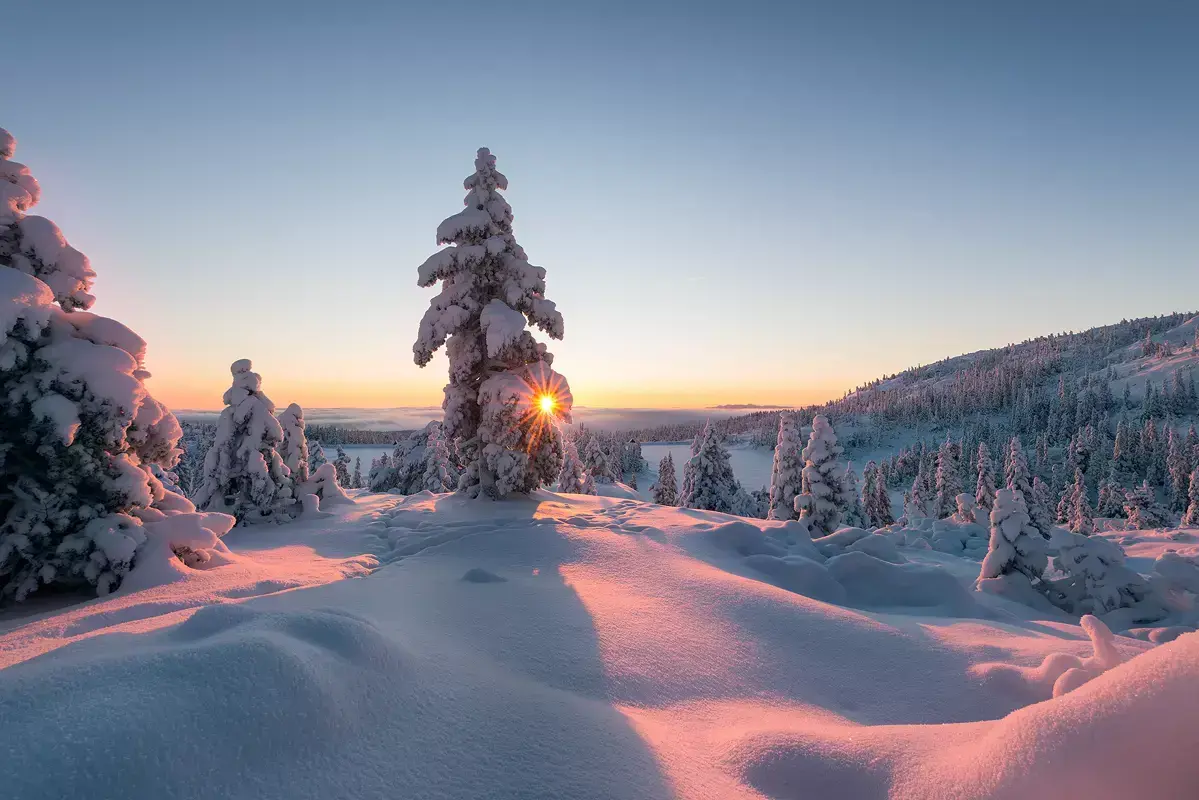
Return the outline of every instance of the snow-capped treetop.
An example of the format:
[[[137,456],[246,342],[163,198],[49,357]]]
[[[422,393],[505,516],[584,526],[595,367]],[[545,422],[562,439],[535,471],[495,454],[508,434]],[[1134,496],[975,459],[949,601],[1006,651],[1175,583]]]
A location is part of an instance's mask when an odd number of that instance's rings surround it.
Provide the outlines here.
[[[48,285],[60,306],[67,311],[90,308],[95,299],[90,291],[95,275],[86,256],[70,246],[57,226],[49,220],[39,216],[27,216],[26,212],[40,200],[40,187],[25,165],[10,160],[15,151],[16,141],[7,131],[0,129],[0,266],[7,266],[34,276]]]

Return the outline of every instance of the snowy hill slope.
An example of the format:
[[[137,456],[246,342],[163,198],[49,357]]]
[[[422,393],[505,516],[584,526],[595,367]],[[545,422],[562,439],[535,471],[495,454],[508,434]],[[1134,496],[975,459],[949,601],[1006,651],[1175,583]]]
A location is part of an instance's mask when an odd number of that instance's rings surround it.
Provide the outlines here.
[[[1188,796],[1198,784],[1199,633],[1161,645],[1120,637],[1095,670],[1129,659],[1062,697],[1051,698],[1055,678],[1093,653],[1085,633],[1065,619],[1037,619],[1031,610],[968,590],[978,562],[901,547],[894,564],[858,549],[827,560],[797,527],[623,500],[539,492],[526,501],[474,502],[452,495],[364,495],[334,517],[236,530],[225,538],[236,559],[226,566],[177,574],[173,583],[136,590],[137,572],[117,595],[25,618],[0,618],[0,719],[11,734],[0,742],[0,785],[14,798],[318,798],[341,797],[502,798],[912,798]]]

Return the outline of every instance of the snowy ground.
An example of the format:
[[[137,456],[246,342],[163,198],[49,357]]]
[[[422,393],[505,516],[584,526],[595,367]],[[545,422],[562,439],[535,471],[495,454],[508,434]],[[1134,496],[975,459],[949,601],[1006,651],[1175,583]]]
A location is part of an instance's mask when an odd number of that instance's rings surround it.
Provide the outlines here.
[[[49,602],[0,618],[0,794],[24,800],[38,798],[772,798],[1193,797],[1199,782],[1199,634],[1185,634],[1165,645],[1116,636],[1113,654],[1085,663],[1093,649],[1080,627],[968,589],[979,564],[933,551],[855,545],[828,561],[793,526],[597,497],[541,494],[498,504],[423,494],[406,498],[367,494],[328,517],[278,526],[235,529],[225,540],[238,558],[230,565],[189,573],[182,581],[62,608]],[[1130,556],[1151,558],[1162,549],[1197,546],[1150,532],[1133,532]],[[1073,662],[1091,682],[1051,700],[1054,681]]]

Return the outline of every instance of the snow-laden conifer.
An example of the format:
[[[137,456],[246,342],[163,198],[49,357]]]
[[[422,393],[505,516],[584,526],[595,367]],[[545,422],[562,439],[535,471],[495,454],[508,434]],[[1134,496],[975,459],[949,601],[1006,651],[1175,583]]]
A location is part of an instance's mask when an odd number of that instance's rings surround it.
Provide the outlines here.
[[[668,506],[675,506],[678,502],[678,487],[675,467],[672,455],[668,452],[660,461],[657,480],[651,490],[652,501],[658,504]]]
[[[794,412],[784,411],[779,414],[779,425],[772,466],[768,519],[781,520],[798,519],[798,513],[795,509],[795,497],[801,493],[804,462],[802,454],[803,445],[801,427],[798,417]]]
[[[336,445],[336,454],[333,462],[337,483],[344,488],[350,488],[352,484],[350,470],[351,459],[344,449],[342,445]]]
[[[1076,614],[1103,614],[1122,607],[1132,607],[1145,600],[1151,592],[1146,580],[1126,565],[1123,549],[1117,544],[1102,536],[1089,536],[1056,528],[1050,543],[1056,552],[1054,563],[1063,576],[1047,582],[1047,592],[1050,600],[1067,611]]]
[[[442,493],[455,491],[457,479],[451,466],[449,451],[443,436],[443,429],[441,425],[430,425],[424,456],[424,470],[422,476],[422,489],[435,493]],[[357,467],[355,471],[356,482],[360,482]]]
[[[1086,536],[1092,535],[1095,529],[1093,517],[1094,513],[1089,502],[1084,475],[1080,469],[1076,469],[1074,484],[1065,494],[1070,500],[1068,517],[1066,521],[1071,532]]]
[[[845,468],[843,480],[843,492],[847,503],[840,522],[843,526],[861,528],[868,526],[868,524],[859,493],[856,474],[853,469],[852,461]]]
[[[833,532],[839,527],[843,514],[850,504],[850,499],[845,487],[844,477],[845,467],[840,458],[843,450],[827,417],[818,414],[814,419],[808,442],[801,454],[805,464],[802,473],[801,493],[796,497],[795,506],[802,519],[810,519],[812,537],[824,536]]]
[[[980,569],[980,581],[1012,575],[1022,575],[1030,581],[1039,581],[1047,566],[1048,560],[1044,539],[1040,532],[1032,526],[1022,495],[1014,489],[1006,488],[997,491],[995,504],[990,515],[991,530],[989,548]]]
[[[313,474],[319,467],[329,462],[322,445],[320,441],[314,440],[308,442],[308,451],[309,455],[308,462],[308,471],[309,475]]]
[[[730,463],[728,450],[723,445],[722,438],[710,424],[704,428],[703,437],[695,454],[690,457],[684,468],[686,491],[680,498],[679,505],[683,507],[736,514],[739,485],[735,479]]]
[[[1125,492],[1124,501],[1124,512],[1128,519],[1127,525],[1129,529],[1141,529],[1171,527],[1169,511],[1157,502],[1155,493],[1148,481],[1144,481],[1140,486],[1133,490]]]
[[[1199,465],[1191,472],[1189,480],[1188,501],[1186,511],[1183,517],[1182,524],[1189,526],[1199,526]]]
[[[288,468],[293,482],[302,482],[307,480],[310,473],[309,461],[310,457],[309,446],[305,434],[305,424],[302,408],[297,404],[293,403],[277,416],[283,432],[283,439],[278,449],[281,457]]]
[[[979,507],[985,509],[988,513],[993,506],[996,490],[996,485],[994,465],[988,448],[985,442],[980,442],[977,457],[977,477],[975,491],[976,501]]]
[[[364,484],[361,466],[361,457],[359,456],[355,458],[354,467],[351,477],[351,488],[357,489],[364,488]]]
[[[231,365],[232,385],[223,395],[224,408],[219,418],[214,442],[205,459],[203,484],[195,500],[199,508],[231,514],[242,522],[285,519],[294,509],[293,482],[277,448],[283,442],[283,429],[274,415],[275,405],[262,390],[261,377],[253,371],[250,359],[240,359]]]
[[[558,488],[560,492],[567,493],[596,495],[595,482],[588,472],[579,455],[575,442],[567,439],[564,443],[564,455],[562,468],[559,475]]]
[[[422,319],[414,349],[415,363],[424,367],[444,345],[449,361],[449,380],[443,401],[445,437],[457,440],[465,467],[457,488],[470,496],[499,498],[513,492],[524,493],[558,479],[563,451],[557,420],[570,421],[571,397],[565,379],[552,370],[552,354],[525,329],[529,323],[556,340],[563,337],[563,319],[553,303],[545,298],[545,269],[531,265],[513,234],[511,208],[499,191],[507,188],[507,178],[496,169],[494,156],[483,147],[475,160],[475,172],[465,179],[465,209],[441,222],[437,230],[437,243],[451,245],[430,257],[419,269],[418,284],[427,287],[441,281],[441,290]],[[553,397],[552,404],[542,407],[542,397]]]

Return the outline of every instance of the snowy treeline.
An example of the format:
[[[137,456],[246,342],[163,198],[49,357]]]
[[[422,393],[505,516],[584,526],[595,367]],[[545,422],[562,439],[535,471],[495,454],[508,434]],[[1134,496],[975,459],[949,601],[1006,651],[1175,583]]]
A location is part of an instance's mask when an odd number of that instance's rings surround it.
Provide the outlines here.
[[[463,467],[460,454],[453,441],[446,438],[441,423],[433,421],[420,430],[414,432],[397,444],[392,454],[379,457],[371,463],[365,485],[372,491],[409,495],[425,490],[437,492],[455,491]]]

